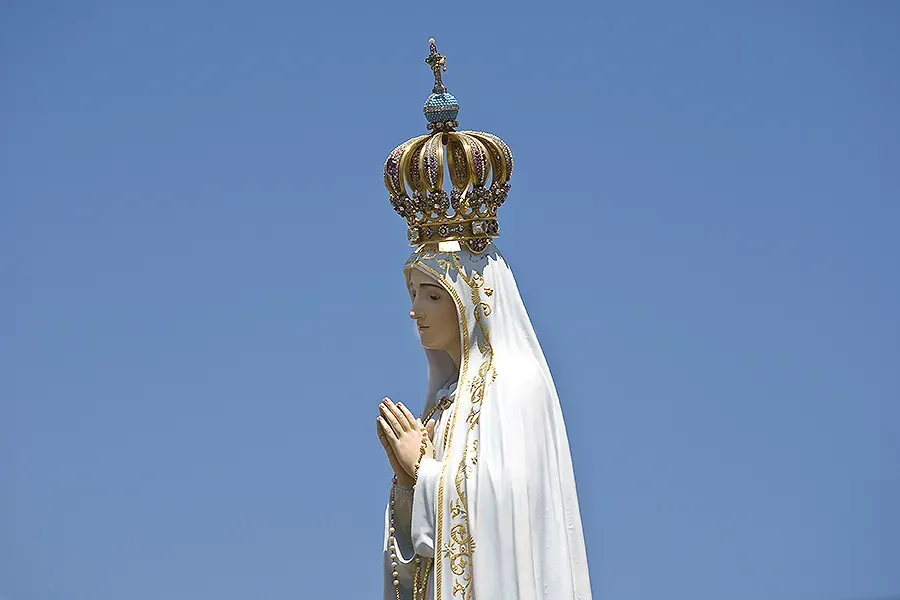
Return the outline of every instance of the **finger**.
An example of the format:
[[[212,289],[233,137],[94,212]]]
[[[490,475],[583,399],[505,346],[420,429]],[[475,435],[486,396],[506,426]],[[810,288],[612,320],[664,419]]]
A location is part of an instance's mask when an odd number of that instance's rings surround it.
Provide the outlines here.
[[[376,426],[377,434],[381,444],[385,449],[389,449],[390,445],[386,437],[381,425],[380,421],[380,417],[376,419]]]
[[[378,417],[378,421],[381,428],[382,432],[385,437],[387,442],[398,439],[396,433],[388,422],[382,417]]]
[[[380,424],[379,426],[379,437],[382,441],[382,445],[384,449],[390,465],[395,474],[398,473],[405,472],[396,457],[395,453],[391,444],[380,430]]]
[[[382,446],[385,451],[388,458],[392,465],[395,465],[396,461],[392,445],[384,431],[384,425],[382,425],[382,420],[379,416],[376,421],[376,425],[379,439]]]
[[[382,403],[393,414],[401,428],[405,431],[413,428],[407,419],[401,408],[401,404],[397,403],[398,404],[393,403],[389,398],[385,398]]]
[[[390,426],[393,430],[393,436],[398,439],[403,432],[403,429],[395,415],[386,404],[382,403],[379,407],[382,417]]]
[[[430,439],[434,439],[436,423],[436,419],[430,419],[426,426],[426,430]]]
[[[394,405],[388,405],[388,407],[392,412],[397,419],[401,427],[406,431],[414,429],[414,425],[411,424],[406,415],[402,410],[402,406],[399,403]]]
[[[402,413],[404,417],[407,421],[409,428],[413,428],[415,423],[416,423],[416,419],[406,406],[399,402],[396,406],[397,406]]]
[[[379,424],[379,437],[383,448],[389,461],[393,467],[397,467],[397,463],[393,447],[389,440],[387,436],[382,432],[380,422]]]

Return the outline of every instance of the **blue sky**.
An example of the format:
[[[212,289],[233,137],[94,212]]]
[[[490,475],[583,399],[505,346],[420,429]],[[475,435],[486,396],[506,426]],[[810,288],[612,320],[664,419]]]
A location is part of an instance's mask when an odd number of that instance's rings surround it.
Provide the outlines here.
[[[390,473],[374,433],[375,406],[385,394],[418,407],[425,382],[425,361],[408,320],[401,266],[408,252],[403,224],[389,207],[380,169],[389,150],[425,129],[421,107],[432,86],[424,60],[431,35],[448,58],[447,87],[461,101],[461,127],[491,131],[510,143],[517,165],[498,243],[511,264],[557,382],[569,429],[596,599],[840,600],[900,594],[900,240],[900,7],[894,2],[768,2],[726,7],[718,3],[484,3],[120,2],[5,2],[0,12],[0,325],[0,595],[6,600],[115,600],[376,597],[380,584],[381,519]]]

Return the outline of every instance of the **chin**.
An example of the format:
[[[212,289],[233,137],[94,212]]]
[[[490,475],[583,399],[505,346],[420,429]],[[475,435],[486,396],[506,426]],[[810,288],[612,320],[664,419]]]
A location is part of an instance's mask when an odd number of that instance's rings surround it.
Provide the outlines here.
[[[420,337],[420,342],[423,347],[430,350],[440,350],[441,348],[439,344],[433,343],[433,340],[430,340],[426,337]]]

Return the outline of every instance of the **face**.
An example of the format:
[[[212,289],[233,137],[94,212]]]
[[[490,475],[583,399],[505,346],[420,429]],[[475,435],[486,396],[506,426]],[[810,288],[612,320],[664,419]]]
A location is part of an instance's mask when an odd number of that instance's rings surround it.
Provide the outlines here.
[[[430,276],[417,269],[409,269],[407,282],[412,303],[410,317],[416,321],[421,343],[425,348],[450,352],[460,344],[460,336],[457,310],[453,299],[447,291]]]

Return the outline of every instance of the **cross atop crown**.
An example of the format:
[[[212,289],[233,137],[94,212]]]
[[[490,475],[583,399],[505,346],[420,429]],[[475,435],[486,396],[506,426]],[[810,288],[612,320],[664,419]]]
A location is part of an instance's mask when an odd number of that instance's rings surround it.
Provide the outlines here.
[[[430,47],[430,54],[424,61],[430,66],[434,74],[435,80],[435,85],[433,89],[433,93],[438,94],[448,92],[442,81],[441,70],[445,71],[448,69],[445,65],[446,57],[438,53],[435,40],[432,37],[429,41]]]

